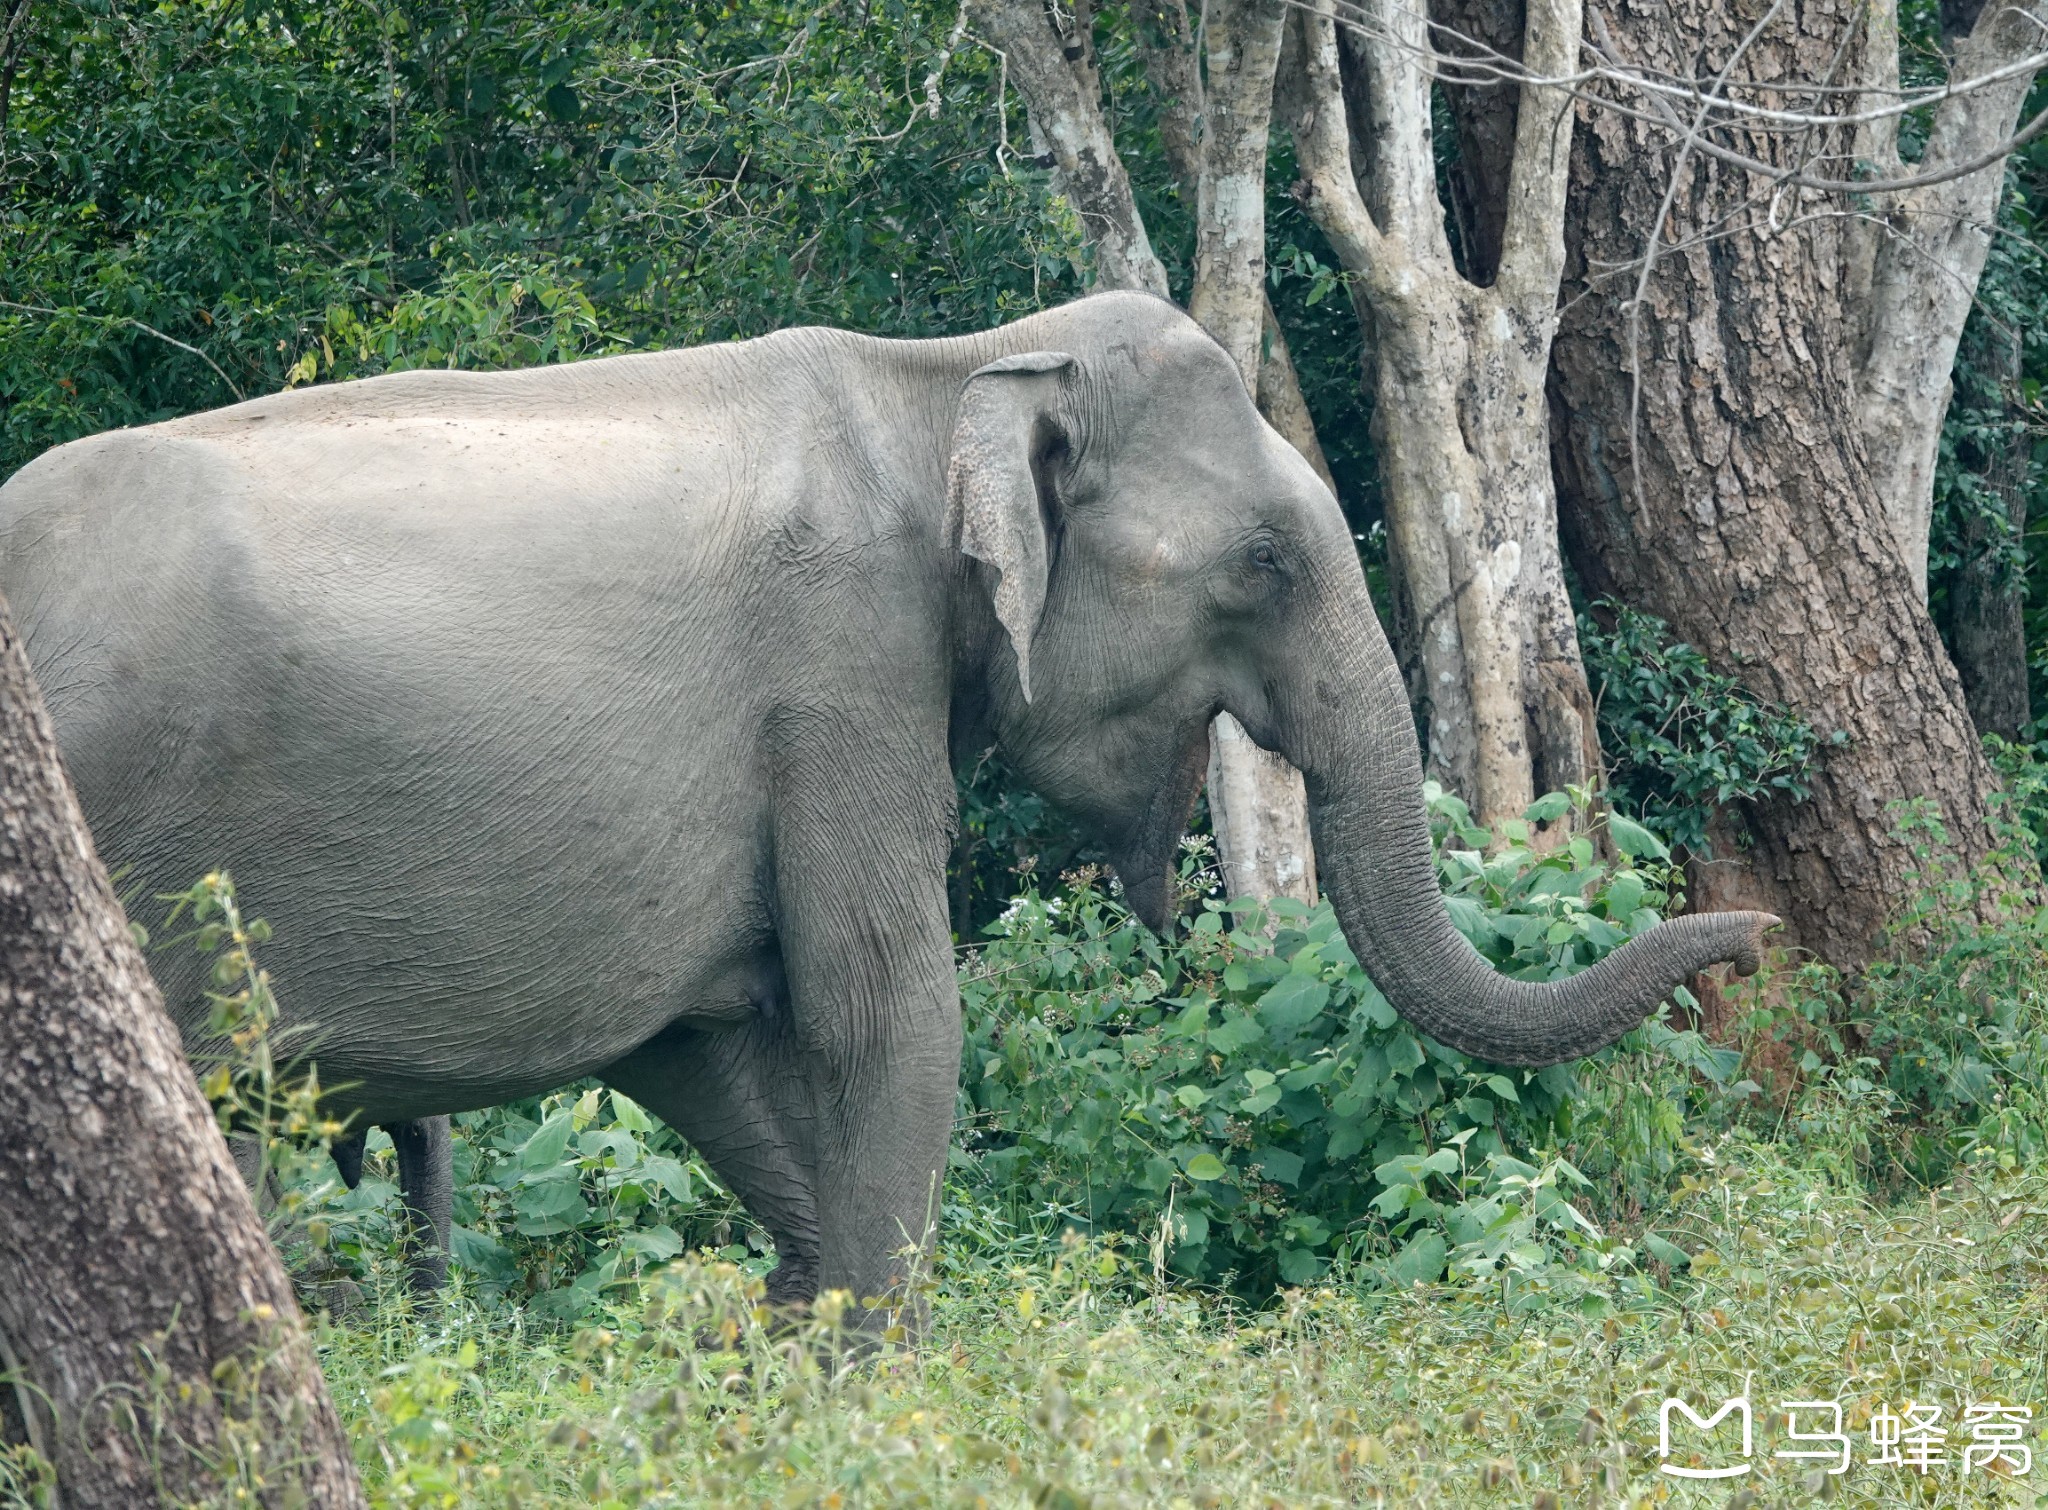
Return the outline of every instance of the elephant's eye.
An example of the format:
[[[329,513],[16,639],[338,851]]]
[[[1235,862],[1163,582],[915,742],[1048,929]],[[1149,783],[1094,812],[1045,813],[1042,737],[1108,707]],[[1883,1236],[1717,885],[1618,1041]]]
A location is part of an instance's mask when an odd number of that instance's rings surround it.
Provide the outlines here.
[[[1278,563],[1277,553],[1271,544],[1261,543],[1254,546],[1250,552],[1250,559],[1254,565],[1264,569],[1272,569],[1277,567]]]

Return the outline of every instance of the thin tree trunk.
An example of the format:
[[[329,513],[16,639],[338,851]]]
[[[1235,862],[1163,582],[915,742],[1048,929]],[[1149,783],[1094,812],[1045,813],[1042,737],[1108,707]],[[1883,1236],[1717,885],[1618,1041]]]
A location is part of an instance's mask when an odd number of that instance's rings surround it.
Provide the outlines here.
[[[1949,639],[1973,723],[1979,732],[2016,740],[2031,716],[2025,625],[2026,585],[2012,544],[2025,536],[2032,469],[2033,435],[2017,425],[1989,457],[1981,475],[1986,488],[2005,505],[2006,529],[1997,529],[1972,509],[1959,542],[1960,561],[1948,579]],[[1999,361],[2008,388],[2021,376],[2021,332],[2008,328],[1995,334],[1990,355]]]
[[[1024,97],[1032,119],[1053,154],[1060,182],[1094,249],[1097,283],[1102,288],[1140,290],[1168,297],[1166,274],[1152,247],[1101,105],[1099,80],[1093,66],[1093,39],[1074,16],[1063,15],[1035,0],[972,0],[970,12],[979,30],[1007,59],[1010,76]]]
[[[1529,85],[1515,102],[1511,151],[1485,251],[1493,284],[1480,288],[1456,267],[1444,228],[1433,154],[1427,21],[1388,0],[1366,0],[1360,27],[1338,36],[1333,2],[1305,15],[1285,88],[1303,179],[1299,192],[1347,268],[1376,369],[1375,428],[1384,476],[1389,542],[1434,772],[1465,797],[1488,827],[1520,817],[1539,790],[1589,782],[1598,770],[1591,707],[1557,545],[1544,387],[1560,271],[1570,115],[1561,90]],[[1540,0],[1526,8],[1526,49],[1538,76],[1568,73],[1576,52],[1580,14],[1576,0]]]
[[[1973,173],[1877,198],[1875,213],[1883,219],[1849,254],[1856,272],[1859,250],[1869,257],[1868,298],[1861,312],[1857,378],[1857,412],[1871,473],[1919,595],[1924,603],[1935,466],[1957,350],[1986,259],[2005,177],[2002,159]],[[1925,149],[1911,170],[1917,176],[1975,160],[2013,134],[2034,75],[2024,71],[1937,104]],[[2009,3],[1984,3],[1963,34],[1951,37],[1949,76],[1955,84],[1982,77],[2039,52],[2048,36],[2048,9]],[[1897,84],[1895,0],[1875,10],[1871,45],[1878,86]],[[1904,176],[1895,128],[1867,134],[1861,150],[1881,176]],[[1885,97],[1875,92],[1865,104],[1879,106]]]
[[[1189,312],[1236,361],[1248,392],[1256,395],[1265,309],[1265,180],[1274,84],[1286,11],[1282,0],[1215,0],[1207,24],[1200,176],[1197,209],[1194,282]]]
[[[54,1470],[63,1510],[169,1505],[236,1495],[264,1505],[361,1506],[364,1498],[288,1282],[194,1078],[95,852],[55,751],[48,719],[4,604],[0,604],[0,1131],[0,1365],[12,1374],[13,1415]]]
[[[1809,800],[1770,799],[1738,815],[1753,843],[1695,871],[1692,898],[1706,908],[1757,905],[1786,919],[1790,940],[1847,969],[1867,962],[1917,867],[1889,804],[1928,796],[1965,864],[1989,849],[1985,804],[1994,786],[1954,673],[1896,543],[1859,426],[1854,323],[1843,318],[1843,224],[1787,189],[1768,214],[1777,185],[1704,153],[1678,153],[1668,130],[1595,108],[1583,115],[1573,155],[1568,301],[1555,346],[1552,379],[1563,538],[1585,587],[1646,608],[1763,697],[1787,704],[1824,734],[1845,736],[1813,763]],[[1627,64],[1710,78],[1726,66],[1736,85],[1864,77],[1864,0],[1789,0],[1747,51],[1740,43],[1755,23],[1705,0],[1683,0],[1653,26],[1620,17],[1595,31],[1606,47],[1628,46]],[[1802,133],[1725,128],[1715,133],[1728,147],[1772,163],[1841,162],[1854,145],[1847,129]],[[1661,238],[1664,249],[1630,319],[1643,250]]]
[[[1282,6],[1279,0],[1231,0],[1208,19],[1208,80],[1196,65],[1190,21],[1178,0],[1164,0],[1154,13],[1138,18],[1143,43],[1162,102],[1163,130],[1175,170],[1197,201],[1198,235],[1192,313],[1231,355],[1263,413],[1330,480],[1285,342],[1264,295],[1264,169],[1266,136]],[[1097,284],[1167,294],[1165,271],[1152,248],[1102,107],[1090,9],[1080,5],[1068,16],[1035,0],[971,0],[971,13],[984,34],[1003,52],[1042,136],[1052,147],[1061,182],[1096,250]],[[1235,895],[1315,901],[1318,894],[1303,782],[1283,759],[1258,747],[1226,712],[1212,726],[1208,792],[1226,890]]]

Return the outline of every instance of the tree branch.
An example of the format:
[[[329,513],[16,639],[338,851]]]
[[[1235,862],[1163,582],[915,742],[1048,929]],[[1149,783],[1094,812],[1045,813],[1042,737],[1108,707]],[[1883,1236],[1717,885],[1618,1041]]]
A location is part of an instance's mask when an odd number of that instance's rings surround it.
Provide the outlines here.
[[[1564,224],[1575,108],[1567,90],[1535,82],[1544,75],[1565,73],[1576,63],[1583,26],[1582,0],[1526,0],[1524,62],[1532,77],[1521,86],[1497,288],[1530,315],[1551,316],[1565,261]]]
[[[1095,249],[1097,280],[1102,287],[1143,290],[1166,298],[1168,290],[1164,269],[1153,249],[1131,191],[1130,182],[1101,109],[1100,95],[1084,87],[1084,77],[1093,77],[1092,67],[1085,66],[1090,49],[1058,30],[1040,0],[969,0],[968,9],[985,37],[1002,54],[1009,77],[1015,79],[1035,123],[1052,152],[1063,186]]]

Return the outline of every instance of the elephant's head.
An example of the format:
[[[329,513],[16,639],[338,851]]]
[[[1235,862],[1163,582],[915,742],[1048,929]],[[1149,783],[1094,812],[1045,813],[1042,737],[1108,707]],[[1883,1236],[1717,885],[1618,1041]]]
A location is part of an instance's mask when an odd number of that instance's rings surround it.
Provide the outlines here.
[[[1593,1052],[1627,1031],[1692,972],[1725,959],[1754,971],[1768,914],[1729,913],[1672,919],[1572,979],[1543,985],[1501,977],[1452,926],[1434,877],[1416,737],[1405,688],[1373,608],[1346,520],[1310,466],[1259,417],[1228,357],[1184,315],[1152,297],[1119,293],[1081,301],[999,332],[1005,355],[978,368],[960,392],[949,477],[952,515],[974,590],[995,608],[985,671],[992,726],[1007,759],[1035,789],[1103,837],[1138,917],[1161,929],[1170,904],[1169,870],[1205,765],[1209,721],[1220,709],[1233,713],[1258,744],[1287,756],[1305,775],[1319,869],[1353,951],[1395,1008],[1432,1038],[1493,1061],[1538,1066]]]

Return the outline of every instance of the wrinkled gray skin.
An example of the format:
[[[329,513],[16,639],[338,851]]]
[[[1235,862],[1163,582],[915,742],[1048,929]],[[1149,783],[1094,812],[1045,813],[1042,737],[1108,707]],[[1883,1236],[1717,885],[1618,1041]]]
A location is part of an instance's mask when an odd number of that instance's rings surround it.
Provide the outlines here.
[[[1451,926],[1433,879],[1411,712],[1338,507],[1308,467],[1255,413],[1227,356],[1168,303],[1107,293],[972,338],[900,343],[813,328],[731,345],[503,374],[413,373],[297,392],[61,447],[0,490],[0,587],[13,602],[91,825],[106,855],[161,891],[222,865],[276,929],[265,958],[340,1107],[367,1123],[410,1124],[597,1075],[655,1110],[696,1145],[777,1241],[776,1298],[881,1293],[929,1230],[952,1118],[961,1039],[944,878],[954,807],[951,765],[997,743],[1020,775],[1104,841],[1140,919],[1165,925],[1172,863],[1220,708],[1305,772],[1320,866],[1350,944],[1392,1003],[1430,1037],[1503,1064],[1541,1065],[1591,1052],[1626,1031],[1688,973],[1722,959],[1755,968],[1763,914],[1679,918],[1568,981],[1542,986],[1499,977]]]

